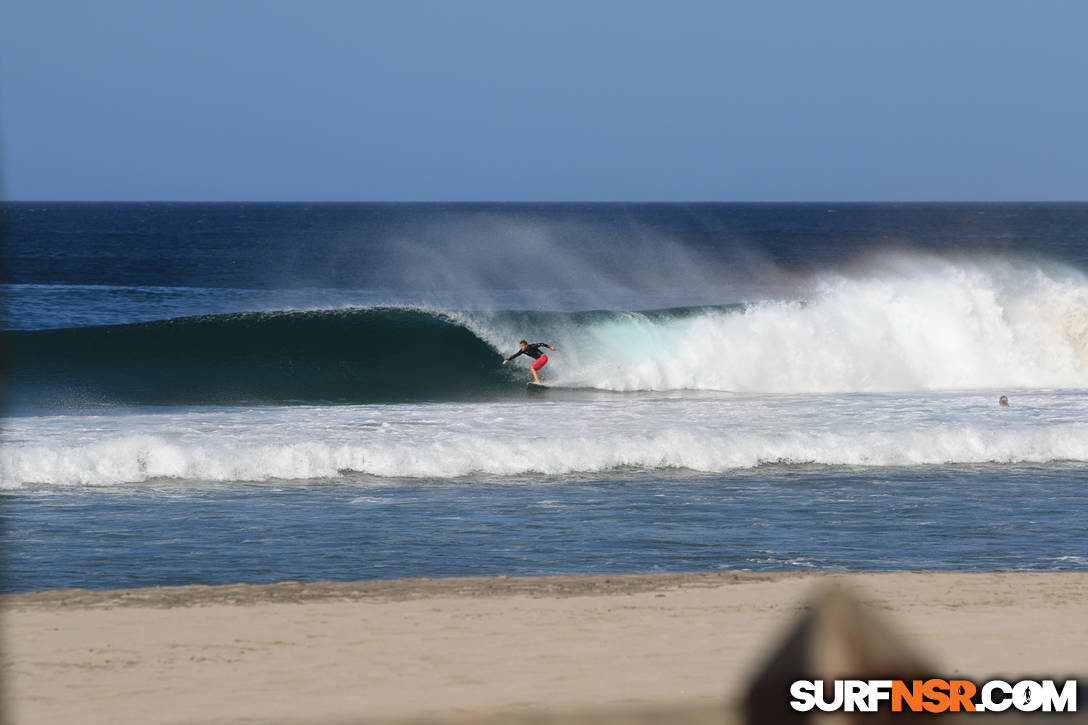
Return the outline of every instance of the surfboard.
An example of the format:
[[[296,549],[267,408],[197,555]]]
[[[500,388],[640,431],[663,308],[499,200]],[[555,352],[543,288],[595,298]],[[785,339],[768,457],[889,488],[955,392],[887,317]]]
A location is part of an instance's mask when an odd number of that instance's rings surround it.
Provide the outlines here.
[[[527,384],[527,389],[530,391],[537,391],[546,390],[550,387],[546,384],[542,383],[538,384],[530,380]]]

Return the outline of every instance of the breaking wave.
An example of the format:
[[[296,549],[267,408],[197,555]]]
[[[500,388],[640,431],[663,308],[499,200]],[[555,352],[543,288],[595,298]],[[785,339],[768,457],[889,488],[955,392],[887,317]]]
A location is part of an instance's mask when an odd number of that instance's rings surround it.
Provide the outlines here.
[[[784,393],[884,392],[962,389],[1088,387],[1088,280],[1076,270],[1009,261],[969,262],[916,256],[888,259],[863,274],[827,274],[813,281],[802,300],[765,300],[749,304],[650,311],[536,312],[458,312],[388,307],[211,315],[115,326],[8,332],[10,399],[64,406],[92,403],[209,404],[312,402],[379,402],[492,399],[518,392],[527,376],[499,363],[523,336],[559,347],[546,371],[553,386],[611,391],[701,390]]]
[[[377,477],[446,479],[469,475],[517,476],[607,472],[622,469],[654,470],[675,469],[716,473],[774,465],[904,466],[1003,463],[1088,462],[1088,424],[1067,424],[1028,430],[1002,430],[944,427],[926,430],[869,432],[795,431],[767,432],[691,430],[671,428],[636,434],[609,432],[592,435],[562,433],[538,438],[503,436],[479,432],[400,441],[379,437],[350,443],[316,439],[254,444],[215,441],[179,442],[157,435],[130,435],[87,444],[58,444],[8,448],[0,453],[0,488],[17,488],[29,483],[61,485],[112,485],[166,478],[203,481],[264,481],[276,479],[336,478],[353,472]]]

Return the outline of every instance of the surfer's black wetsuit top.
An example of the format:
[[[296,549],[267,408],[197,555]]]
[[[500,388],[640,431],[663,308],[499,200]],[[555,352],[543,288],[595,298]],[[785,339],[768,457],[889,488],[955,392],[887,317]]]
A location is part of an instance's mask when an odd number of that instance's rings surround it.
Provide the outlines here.
[[[508,362],[523,354],[535,359],[539,359],[544,353],[539,349],[542,347],[552,347],[549,344],[541,342],[542,343],[528,344],[525,349],[519,351],[507,359]]]

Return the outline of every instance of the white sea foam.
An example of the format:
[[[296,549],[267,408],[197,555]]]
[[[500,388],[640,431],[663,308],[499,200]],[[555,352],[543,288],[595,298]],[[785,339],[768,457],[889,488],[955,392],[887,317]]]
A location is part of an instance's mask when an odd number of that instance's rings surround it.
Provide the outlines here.
[[[919,395],[641,397],[531,404],[439,404],[321,408],[282,408],[11,419],[0,456],[0,487],[11,489],[34,483],[95,486],[169,478],[190,481],[251,481],[337,477],[352,471],[380,477],[447,478],[470,475],[511,476],[592,473],[624,468],[725,472],[771,464],[815,464],[865,466],[914,466],[938,464],[1088,462],[1088,396],[1078,391],[1013,394],[1013,408],[999,409],[993,395],[963,394]]]
[[[879,433],[852,435],[797,433],[768,437],[755,435],[667,430],[633,436],[613,434],[589,438],[555,438],[540,440],[499,440],[481,435],[430,441],[424,444],[335,444],[317,441],[271,445],[179,445],[162,438],[142,436],[120,438],[86,446],[39,447],[3,454],[3,488],[17,488],[28,482],[67,485],[109,485],[163,478],[205,481],[260,481],[274,479],[334,478],[350,471],[385,477],[447,478],[475,474],[506,476],[593,473],[622,468],[655,469],[687,469],[706,472],[724,472],[772,463],[868,466],[908,466],[958,463],[1088,461],[1088,424],[1020,435],[991,433],[978,430],[939,430],[898,435]]]
[[[823,274],[812,279],[802,300],[769,300],[749,305],[742,311],[708,311],[692,316],[664,319],[637,313],[620,313],[591,322],[543,325],[543,329],[523,330],[499,316],[466,315],[463,322],[499,350],[510,349],[516,340],[527,335],[554,343],[560,348],[548,370],[554,384],[621,391],[708,390],[743,392],[881,392],[962,389],[1088,387],[1088,279],[1073,269],[1005,259],[970,260],[906,254],[884,257],[851,274]]]

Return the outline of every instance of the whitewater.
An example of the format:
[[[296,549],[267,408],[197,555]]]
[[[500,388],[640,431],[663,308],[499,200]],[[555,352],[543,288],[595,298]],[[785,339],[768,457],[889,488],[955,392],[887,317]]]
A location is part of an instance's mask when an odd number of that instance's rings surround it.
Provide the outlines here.
[[[704,390],[781,393],[878,392],[953,389],[1088,387],[1088,280],[1081,272],[1059,265],[1044,266],[1010,260],[950,260],[924,255],[891,255],[868,263],[876,270],[860,275],[823,274],[806,283],[809,295],[802,299],[760,301],[733,308],[674,315],[623,313],[587,319],[582,325],[537,315],[484,318],[464,316],[464,323],[497,349],[517,337],[517,331],[531,325],[538,335],[564,344],[563,371],[556,374],[555,384],[611,390]]]
[[[484,474],[491,480],[525,481],[527,476],[667,469],[720,473],[771,465],[875,466],[880,467],[996,463],[1088,462],[1088,402],[1082,394],[1059,391],[1014,394],[1015,409],[998,409],[995,396],[977,393],[844,396],[648,396],[554,402],[380,406],[288,407],[253,410],[205,410],[186,413],[154,412],[78,418],[22,418],[9,421],[2,458],[2,485],[9,488],[32,483],[102,486],[151,481],[214,482],[352,478],[363,473],[374,486],[384,478],[453,479]]]

